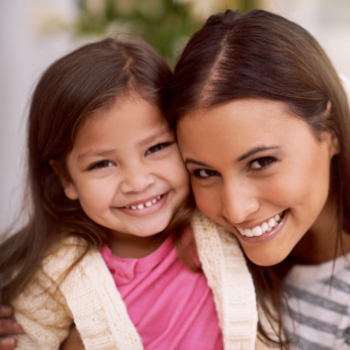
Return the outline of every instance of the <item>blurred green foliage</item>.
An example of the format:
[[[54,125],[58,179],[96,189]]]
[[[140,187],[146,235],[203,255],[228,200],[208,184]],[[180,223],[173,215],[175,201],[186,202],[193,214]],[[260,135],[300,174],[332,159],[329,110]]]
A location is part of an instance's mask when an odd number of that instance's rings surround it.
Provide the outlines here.
[[[78,11],[78,18],[75,24],[75,33],[81,35],[99,35],[104,36],[119,33],[130,33],[140,36],[145,40],[158,49],[171,65],[172,65],[191,34],[200,28],[206,18],[199,18],[194,15],[193,7],[196,0],[181,1],[171,0],[75,0]],[[229,1],[217,0],[212,0],[213,4],[214,12],[224,11],[227,8],[238,8],[241,13],[257,7],[257,0],[233,0]],[[200,5],[201,0],[197,0]]]

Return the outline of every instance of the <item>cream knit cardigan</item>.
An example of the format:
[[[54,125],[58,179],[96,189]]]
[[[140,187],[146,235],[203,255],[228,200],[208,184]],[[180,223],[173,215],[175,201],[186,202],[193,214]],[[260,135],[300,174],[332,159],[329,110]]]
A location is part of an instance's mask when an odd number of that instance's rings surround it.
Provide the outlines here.
[[[74,267],[63,281],[59,281],[59,276],[74,260],[79,252],[76,240],[69,239],[44,260],[43,267],[20,295],[13,303],[17,320],[23,327],[26,334],[17,336],[18,344],[17,349],[34,350],[51,350],[58,348],[68,334],[70,325],[74,321],[79,331],[86,350],[142,350],[143,346],[139,336],[127,313],[126,307],[117,289],[114,280],[98,250],[92,250]],[[235,238],[228,235],[223,228],[219,227],[198,211],[193,217],[192,224],[201,263],[209,285],[212,290],[223,336],[224,350],[249,350],[266,348],[256,340],[257,332],[257,308],[253,283],[240,248]]]

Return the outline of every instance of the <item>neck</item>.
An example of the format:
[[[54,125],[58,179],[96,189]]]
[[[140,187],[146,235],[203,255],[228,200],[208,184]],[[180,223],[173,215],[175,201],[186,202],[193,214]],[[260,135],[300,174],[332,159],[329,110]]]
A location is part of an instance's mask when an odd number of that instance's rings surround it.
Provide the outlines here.
[[[342,240],[338,240],[338,220],[336,206],[333,200],[329,198],[326,203],[322,211],[316,221],[299,242],[292,251],[289,257],[290,260],[298,264],[319,264],[331,260],[344,254],[350,251],[350,235],[343,232],[341,234]]]
[[[167,235],[163,232],[150,236],[146,237],[142,237],[130,234],[118,232],[112,231],[114,232],[110,232],[108,245],[112,253],[117,256],[123,258],[136,258],[140,259],[149,255],[159,248],[160,245],[164,242],[167,237]]]

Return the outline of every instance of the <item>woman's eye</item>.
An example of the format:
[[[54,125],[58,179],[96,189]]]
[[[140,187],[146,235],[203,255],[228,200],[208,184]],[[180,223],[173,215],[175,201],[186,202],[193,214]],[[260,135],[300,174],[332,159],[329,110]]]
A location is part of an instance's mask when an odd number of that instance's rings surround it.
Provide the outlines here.
[[[276,159],[272,157],[262,157],[251,162],[250,165],[250,169],[255,170],[260,170],[264,169],[268,167],[275,162],[276,162]]]
[[[170,142],[166,143],[160,143],[151,147],[146,151],[146,155],[147,155],[161,151],[163,149],[171,144]]]
[[[91,165],[88,169],[89,170],[105,168],[115,165],[114,164],[112,161],[106,160],[102,160],[104,161],[100,161]]]
[[[194,171],[194,175],[199,178],[207,178],[215,176],[218,176],[219,174],[218,172],[213,170],[207,169],[198,169]]]

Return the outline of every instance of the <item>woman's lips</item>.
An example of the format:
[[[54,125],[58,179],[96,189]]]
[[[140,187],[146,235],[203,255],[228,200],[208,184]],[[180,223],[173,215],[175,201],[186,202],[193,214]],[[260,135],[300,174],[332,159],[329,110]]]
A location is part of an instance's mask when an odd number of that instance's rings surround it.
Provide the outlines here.
[[[234,226],[239,233],[239,238],[243,241],[249,243],[261,243],[269,240],[276,236],[281,230],[285,224],[290,210],[286,210],[281,213],[252,228],[248,229],[244,229]]]

